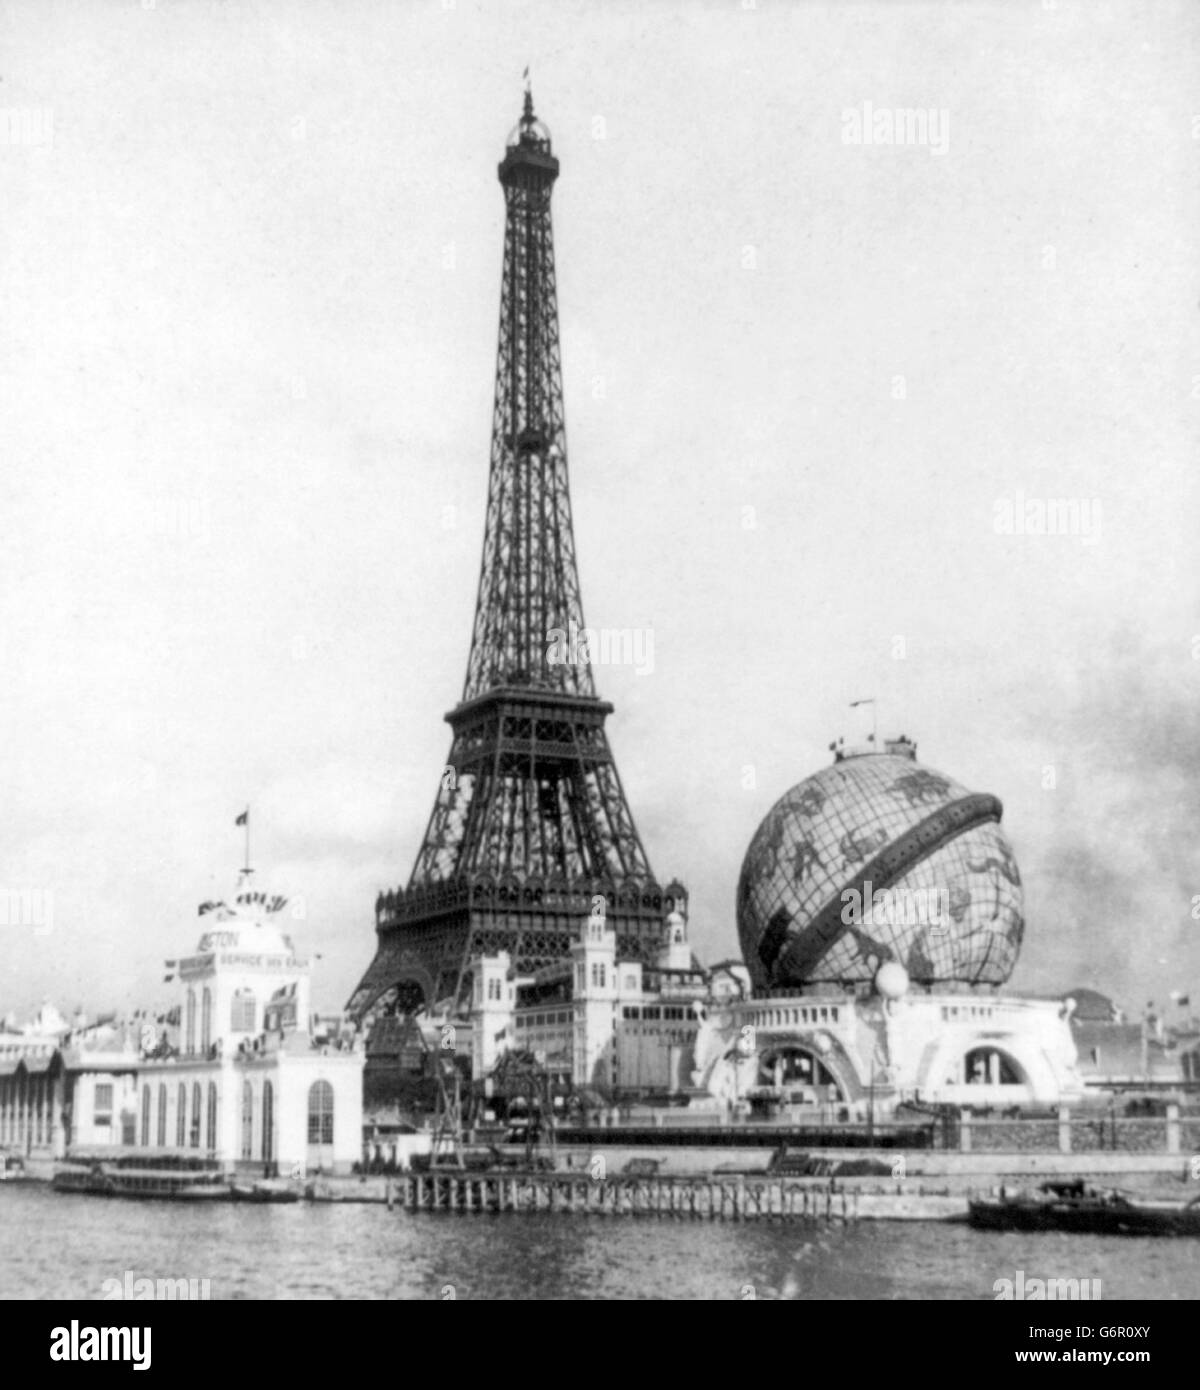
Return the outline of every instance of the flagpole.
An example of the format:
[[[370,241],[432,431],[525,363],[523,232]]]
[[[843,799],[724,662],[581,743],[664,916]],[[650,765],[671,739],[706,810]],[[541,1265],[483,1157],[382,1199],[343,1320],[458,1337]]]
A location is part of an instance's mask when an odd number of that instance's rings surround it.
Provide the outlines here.
[[[855,708],[863,704],[870,704],[872,707],[872,715],[873,721],[870,741],[875,748],[878,748],[877,734],[878,734],[877,711],[877,701],[876,697],[869,697],[850,702],[850,707]]]
[[[245,813],[245,873],[252,873],[250,865],[250,832],[249,807],[247,806]]]

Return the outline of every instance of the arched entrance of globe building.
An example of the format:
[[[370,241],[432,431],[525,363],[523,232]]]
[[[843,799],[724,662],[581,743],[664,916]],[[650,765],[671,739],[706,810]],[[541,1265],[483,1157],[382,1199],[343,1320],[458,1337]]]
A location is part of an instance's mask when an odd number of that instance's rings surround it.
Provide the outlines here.
[[[770,1088],[784,1105],[811,1106],[815,1109],[843,1104],[847,1098],[845,1087],[819,1051],[793,1042],[768,1044],[760,1050],[758,1081],[759,1087]]]
[[[1029,1084],[1028,1077],[1018,1061],[1007,1051],[993,1044],[980,1044],[969,1049],[963,1056],[961,1083],[967,1086],[1025,1086]]]

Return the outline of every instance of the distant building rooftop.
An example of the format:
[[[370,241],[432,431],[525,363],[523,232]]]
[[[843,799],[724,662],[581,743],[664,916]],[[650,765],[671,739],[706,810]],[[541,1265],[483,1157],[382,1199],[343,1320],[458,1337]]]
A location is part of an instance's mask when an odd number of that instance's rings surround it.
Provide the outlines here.
[[[1072,990],[1061,996],[1062,1000],[1073,999],[1075,1003],[1072,1019],[1081,1022],[1106,1022],[1115,1023],[1123,1021],[1123,1014],[1110,998],[1093,989],[1086,987]]]

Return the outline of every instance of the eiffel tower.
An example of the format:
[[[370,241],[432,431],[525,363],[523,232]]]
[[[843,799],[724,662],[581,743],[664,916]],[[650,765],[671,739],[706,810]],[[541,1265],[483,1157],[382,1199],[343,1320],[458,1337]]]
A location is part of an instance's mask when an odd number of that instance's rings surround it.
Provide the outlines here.
[[[569,948],[600,897],[621,957],[652,963],[663,939],[665,915],[675,907],[686,909],[686,890],[677,882],[662,888],[653,875],[627,803],[604,729],[612,705],[597,697],[584,631],[570,507],[550,203],[559,166],[527,85],[523,111],[498,169],[507,207],[485,540],[470,654],[461,701],[446,717],[454,734],[442,781],[407,887],[380,894],[376,904],[377,954],[347,1007],[356,1018],[410,1015],[420,1008],[453,1010],[464,998],[469,962],[478,955],[508,950],[519,975],[549,981],[569,969]]]

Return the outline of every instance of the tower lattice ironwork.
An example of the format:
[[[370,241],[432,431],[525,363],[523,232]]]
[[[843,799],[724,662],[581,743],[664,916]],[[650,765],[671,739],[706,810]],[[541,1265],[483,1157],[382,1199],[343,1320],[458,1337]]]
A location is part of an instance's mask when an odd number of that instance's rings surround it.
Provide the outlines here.
[[[454,733],[441,786],[407,887],[380,895],[376,905],[377,955],[349,1004],[355,1014],[460,1001],[472,957],[507,950],[518,973],[551,976],[562,970],[580,925],[601,895],[622,956],[652,962],[661,944],[665,914],[686,897],[678,882],[664,889],[655,881],[626,800],[603,726],[612,706],[598,698],[587,648],[570,510],[550,196],[559,171],[547,128],[536,118],[530,91],[498,169],[507,207],[485,540],[469,660],[461,701],[446,717]]]

